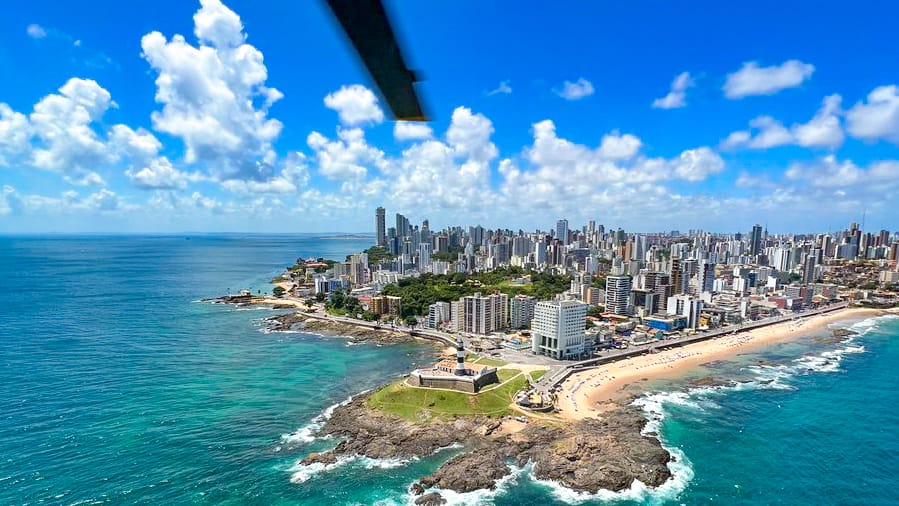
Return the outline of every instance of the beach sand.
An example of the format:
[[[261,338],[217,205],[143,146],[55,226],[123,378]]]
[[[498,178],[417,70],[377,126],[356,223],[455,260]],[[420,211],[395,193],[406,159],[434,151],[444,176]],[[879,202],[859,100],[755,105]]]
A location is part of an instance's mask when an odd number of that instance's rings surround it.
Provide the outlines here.
[[[873,309],[849,308],[826,314],[768,326],[740,333],[628,359],[573,374],[564,382],[557,398],[558,415],[571,421],[596,416],[615,407],[617,402],[633,394],[629,387],[636,383],[650,380],[679,378],[692,369],[702,364],[731,357],[739,353],[758,349],[768,345],[784,341],[819,330],[836,321],[875,316],[896,312]]]

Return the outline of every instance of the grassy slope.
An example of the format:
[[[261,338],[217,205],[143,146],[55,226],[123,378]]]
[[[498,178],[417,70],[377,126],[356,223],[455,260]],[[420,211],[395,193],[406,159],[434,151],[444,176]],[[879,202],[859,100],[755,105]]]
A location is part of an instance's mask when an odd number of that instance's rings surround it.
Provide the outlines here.
[[[513,395],[527,385],[525,377],[516,370],[499,371],[500,380],[506,382],[497,387],[472,395],[466,393],[441,390],[410,387],[403,382],[399,382],[388,385],[373,394],[367,403],[369,407],[413,421],[426,421],[433,418],[447,418],[464,415],[483,415],[499,417],[512,413],[509,406],[513,400]]]

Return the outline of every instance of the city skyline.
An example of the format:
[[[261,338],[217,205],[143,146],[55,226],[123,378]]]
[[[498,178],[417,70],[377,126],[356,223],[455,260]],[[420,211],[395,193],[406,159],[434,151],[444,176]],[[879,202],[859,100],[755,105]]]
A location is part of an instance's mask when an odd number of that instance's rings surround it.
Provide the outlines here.
[[[899,86],[886,70],[897,57],[883,48],[891,45],[890,4],[855,9],[835,19],[825,10],[764,7],[557,4],[552,7],[512,9],[472,4],[388,4],[412,50],[408,59],[428,77],[421,88],[434,120],[429,123],[394,123],[321,5],[316,2],[260,6],[239,0],[120,5],[111,1],[69,6],[40,0],[9,9],[0,24],[0,70],[13,78],[0,83],[0,232],[369,232],[369,210],[380,204],[446,224],[459,218],[516,229],[565,217],[573,224],[597,219],[630,230],[745,230],[759,222],[775,233],[835,230],[843,223],[865,221],[868,229],[895,229],[899,212],[890,199],[899,189]],[[445,41],[463,28],[477,35],[448,49]],[[663,50],[643,36],[643,30],[667,42]],[[756,37],[760,26],[770,35],[762,41]]]

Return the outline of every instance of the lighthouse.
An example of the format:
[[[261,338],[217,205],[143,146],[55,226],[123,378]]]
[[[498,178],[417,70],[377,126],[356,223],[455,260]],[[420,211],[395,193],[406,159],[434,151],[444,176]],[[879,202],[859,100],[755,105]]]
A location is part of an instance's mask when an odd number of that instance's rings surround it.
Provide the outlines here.
[[[456,342],[457,354],[457,362],[454,371],[454,375],[461,376],[465,376],[467,372],[464,362],[465,356],[464,344],[461,337],[458,337]]]

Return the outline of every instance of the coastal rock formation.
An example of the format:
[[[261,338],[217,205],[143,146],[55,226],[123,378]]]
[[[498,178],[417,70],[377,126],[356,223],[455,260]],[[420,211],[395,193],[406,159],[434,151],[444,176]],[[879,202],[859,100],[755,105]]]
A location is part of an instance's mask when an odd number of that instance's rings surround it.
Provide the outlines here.
[[[420,484],[426,488],[435,486],[460,492],[469,492],[481,489],[494,489],[496,481],[510,473],[510,469],[505,461],[507,456],[493,449],[476,449],[468,453],[457,455],[444,464],[434,473],[421,479]]]
[[[408,334],[394,331],[387,328],[378,329],[359,326],[348,323],[311,317],[298,311],[291,313],[273,316],[265,319],[267,327],[272,331],[294,331],[299,330],[307,332],[338,336],[349,338],[353,342],[375,342],[381,344],[395,344],[413,341],[413,337]]]
[[[421,496],[416,499],[415,504],[422,506],[441,506],[447,503],[447,502],[440,494],[436,493],[429,493]]]
[[[555,480],[574,490],[594,493],[601,489],[618,491],[628,488],[636,479],[651,487],[662,485],[671,475],[667,465],[671,457],[657,439],[640,434],[647,421],[636,408],[624,406],[608,413],[601,419],[587,419],[563,426],[549,425],[533,422],[519,432],[512,434],[496,430],[496,419],[480,417],[459,417],[451,420],[414,423],[368,408],[366,404],[367,396],[360,396],[348,404],[337,408],[318,434],[339,436],[342,440],[333,450],[309,455],[301,464],[332,463],[342,456],[361,455],[373,458],[401,458],[424,457],[455,443],[462,443],[467,450],[452,458],[411,488],[418,496],[432,487],[460,492],[494,488],[497,480],[511,473],[510,462],[520,466],[534,462],[533,472],[538,478]]]

